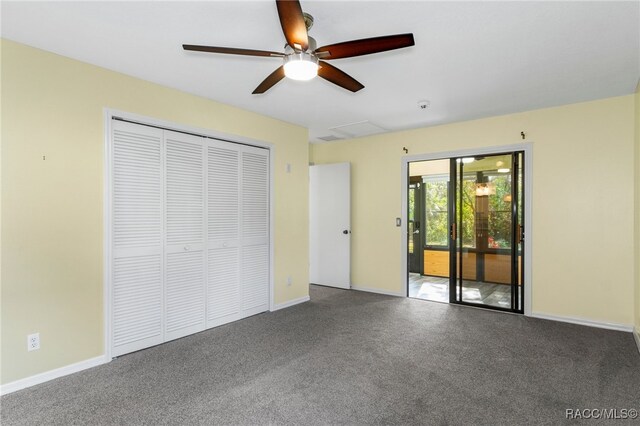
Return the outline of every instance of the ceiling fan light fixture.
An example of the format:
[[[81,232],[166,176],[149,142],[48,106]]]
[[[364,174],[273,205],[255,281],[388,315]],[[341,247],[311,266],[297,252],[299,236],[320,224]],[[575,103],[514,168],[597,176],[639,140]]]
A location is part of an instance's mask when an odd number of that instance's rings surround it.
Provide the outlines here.
[[[287,77],[295,80],[299,80],[303,81],[310,80],[317,76],[318,72],[318,58],[311,54],[306,52],[297,52],[287,55],[284,59],[284,72]]]
[[[283,64],[266,77],[251,94],[259,95],[264,93],[286,77],[297,80],[310,80],[317,76],[350,92],[355,93],[364,88],[362,84],[338,68],[325,61],[334,59],[349,58],[383,52],[414,46],[415,42],[412,33],[388,35],[348,41],[322,46],[318,48],[315,39],[307,34],[314,21],[312,16],[303,12],[299,0],[276,0],[276,6],[281,28],[286,42],[283,53],[272,51],[214,46],[183,44],[183,49],[189,51],[197,51],[221,54],[228,54],[275,58],[283,58]]]

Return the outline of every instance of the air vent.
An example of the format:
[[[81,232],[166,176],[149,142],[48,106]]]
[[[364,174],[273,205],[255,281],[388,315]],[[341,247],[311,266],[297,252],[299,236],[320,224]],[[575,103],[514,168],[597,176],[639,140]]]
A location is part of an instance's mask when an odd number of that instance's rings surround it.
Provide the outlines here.
[[[343,139],[343,138],[332,135],[328,135],[320,137],[316,138],[324,141],[334,141]]]

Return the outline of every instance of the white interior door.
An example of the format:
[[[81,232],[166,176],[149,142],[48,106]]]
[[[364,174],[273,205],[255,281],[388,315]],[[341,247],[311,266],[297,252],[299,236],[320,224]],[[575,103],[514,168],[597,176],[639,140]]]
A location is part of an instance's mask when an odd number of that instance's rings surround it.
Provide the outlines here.
[[[310,216],[309,224],[310,228],[310,283],[349,289],[350,287],[350,163],[337,163],[310,166],[309,175],[310,186],[309,191],[310,202],[309,206]]]

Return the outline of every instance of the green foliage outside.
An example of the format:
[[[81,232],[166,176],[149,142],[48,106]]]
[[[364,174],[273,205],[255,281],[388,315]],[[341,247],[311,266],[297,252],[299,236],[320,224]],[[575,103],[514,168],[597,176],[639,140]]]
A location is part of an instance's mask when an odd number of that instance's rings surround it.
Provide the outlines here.
[[[424,183],[425,195],[426,229],[426,246],[448,246],[449,237],[448,226],[448,216],[447,203],[448,181],[440,180],[442,181],[428,181]]]
[[[461,229],[463,247],[472,248],[476,247],[476,219],[482,224],[481,215],[486,214],[486,221],[488,228],[488,248],[509,248],[511,239],[511,175],[506,175],[489,176],[489,182],[495,189],[495,193],[489,196],[487,213],[477,212],[476,199],[476,176],[473,174],[463,180],[462,197],[462,210],[460,208],[460,197],[456,201],[456,209],[459,215],[462,211],[462,220]],[[443,180],[439,181],[428,181],[424,183],[425,193],[426,239],[426,246],[441,246],[448,247],[449,235],[447,211],[448,187],[448,181]],[[413,213],[411,198],[410,200],[410,218]]]
[[[512,225],[511,212],[511,175],[492,176],[490,180],[495,186],[496,192],[495,196],[490,196],[489,201],[488,230],[489,240],[488,244],[489,248],[510,248],[511,244]]]

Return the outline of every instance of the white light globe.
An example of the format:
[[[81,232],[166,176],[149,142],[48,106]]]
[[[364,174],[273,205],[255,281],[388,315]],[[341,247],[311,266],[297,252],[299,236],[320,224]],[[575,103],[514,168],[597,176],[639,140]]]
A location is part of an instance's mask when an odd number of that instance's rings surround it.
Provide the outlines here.
[[[314,58],[310,55],[305,53],[291,55],[285,58],[284,69],[285,76],[292,79],[304,81],[313,79],[318,74],[318,69],[317,58],[314,62]]]

